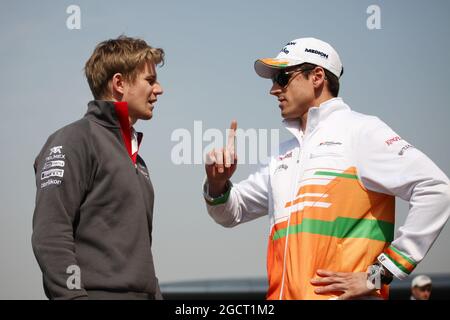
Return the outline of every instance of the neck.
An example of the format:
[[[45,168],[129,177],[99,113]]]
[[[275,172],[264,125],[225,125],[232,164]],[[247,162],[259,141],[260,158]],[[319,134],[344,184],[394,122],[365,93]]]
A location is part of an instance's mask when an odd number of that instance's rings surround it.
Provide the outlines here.
[[[110,98],[105,99],[105,100],[109,100],[115,102],[122,102],[121,96],[113,94]],[[134,118],[129,115],[128,117],[130,129],[131,129],[133,125],[137,122],[137,119]]]
[[[132,128],[134,124],[135,124],[137,120],[133,118],[130,116],[129,117],[129,122],[130,128]]]
[[[307,124],[308,112],[310,108],[315,107],[320,107],[321,104],[333,98],[330,94],[324,94],[319,97],[311,102],[310,106],[301,117],[300,120],[300,125],[303,132],[305,132]]]

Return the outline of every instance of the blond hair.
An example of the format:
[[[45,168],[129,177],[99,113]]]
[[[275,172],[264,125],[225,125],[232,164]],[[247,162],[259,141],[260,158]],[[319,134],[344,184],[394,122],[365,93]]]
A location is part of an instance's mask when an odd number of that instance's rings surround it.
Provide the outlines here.
[[[148,45],[144,40],[121,35],[116,39],[110,39],[102,42],[97,45],[92,55],[87,61],[85,65],[85,74],[92,93],[95,99],[102,99],[107,97],[111,94],[108,87],[110,81],[115,73],[121,73],[127,81],[134,82],[138,74],[149,61],[156,65],[164,63],[164,51],[160,48],[154,48]]]

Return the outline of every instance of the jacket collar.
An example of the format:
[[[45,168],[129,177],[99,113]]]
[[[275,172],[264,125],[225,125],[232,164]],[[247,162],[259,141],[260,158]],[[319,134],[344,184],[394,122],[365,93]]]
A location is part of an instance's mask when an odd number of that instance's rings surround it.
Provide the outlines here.
[[[300,119],[285,119],[282,121],[286,129],[294,135],[297,139],[301,139],[303,135],[312,132],[319,124],[325,120],[332,114],[339,111],[346,110],[351,111],[350,107],[346,104],[344,102],[341,97],[337,97],[328,100],[319,105],[319,107],[311,107],[308,111],[308,118],[306,130],[307,131],[303,132],[300,125]]]
[[[93,100],[88,103],[88,110],[84,116],[104,126],[109,127],[120,128],[120,124],[119,117],[116,111],[115,104],[113,101]]]
[[[105,127],[120,129],[121,137],[125,147],[130,157],[135,164],[137,160],[137,150],[134,154],[132,151],[132,137],[134,129],[130,125],[129,121],[128,106],[127,102],[119,102],[99,100],[93,100],[88,103],[88,109],[85,115],[87,118]],[[138,151],[143,137],[142,132],[137,132],[137,137]]]

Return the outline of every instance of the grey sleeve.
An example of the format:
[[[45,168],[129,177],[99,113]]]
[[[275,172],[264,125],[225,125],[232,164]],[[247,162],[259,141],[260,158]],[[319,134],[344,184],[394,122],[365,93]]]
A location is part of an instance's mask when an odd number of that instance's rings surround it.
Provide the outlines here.
[[[159,280],[157,279],[156,283],[155,292],[155,297],[154,295],[155,300],[164,300],[164,298],[161,292],[159,284]]]
[[[42,271],[45,291],[48,299],[70,299],[87,298],[87,293],[82,286],[82,271],[78,266],[75,252],[74,233],[74,227],[78,218],[80,206],[84,198],[87,178],[89,169],[86,165],[87,152],[79,146],[58,136],[54,138],[50,138],[36,159],[34,166],[37,190],[36,195],[36,201],[33,219],[32,245],[35,256]]]

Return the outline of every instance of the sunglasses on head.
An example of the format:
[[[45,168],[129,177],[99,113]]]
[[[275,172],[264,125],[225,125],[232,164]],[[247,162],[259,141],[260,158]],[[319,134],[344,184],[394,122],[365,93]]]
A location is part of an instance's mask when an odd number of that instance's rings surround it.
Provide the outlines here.
[[[289,82],[294,74],[298,72],[299,73],[314,70],[312,69],[294,69],[296,70],[286,71],[281,71],[275,74],[276,75],[272,78],[272,82],[275,83],[284,88],[285,87],[289,84]]]

